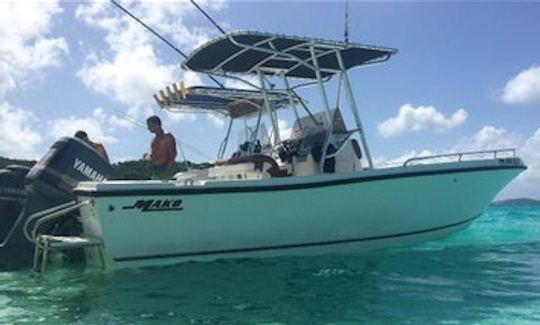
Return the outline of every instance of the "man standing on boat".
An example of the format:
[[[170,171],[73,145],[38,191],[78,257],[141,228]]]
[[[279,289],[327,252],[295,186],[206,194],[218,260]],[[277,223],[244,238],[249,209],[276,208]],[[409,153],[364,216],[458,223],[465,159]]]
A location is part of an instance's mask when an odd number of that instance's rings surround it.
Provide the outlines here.
[[[152,174],[151,179],[156,180],[162,180],[169,179],[173,176],[175,159],[177,155],[175,138],[172,134],[164,132],[160,118],[154,115],[147,119],[147,125],[149,132],[156,134],[151,145],[151,154],[144,154],[143,159],[152,163]]]
[[[102,158],[108,162],[109,162],[109,159],[106,151],[104,147],[101,143],[97,143],[92,141],[89,139],[87,133],[84,131],[80,130],[75,133],[75,137],[80,139],[86,143],[91,147],[92,147],[95,152],[99,154]]]

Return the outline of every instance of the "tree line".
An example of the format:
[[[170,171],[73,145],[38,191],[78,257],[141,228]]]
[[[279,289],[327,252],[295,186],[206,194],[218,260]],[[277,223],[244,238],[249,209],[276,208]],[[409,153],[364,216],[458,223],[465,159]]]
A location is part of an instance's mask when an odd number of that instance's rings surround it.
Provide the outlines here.
[[[115,169],[115,179],[122,180],[146,180],[150,179],[152,169],[149,162],[140,160],[135,160],[131,161],[125,161],[112,164]],[[209,163],[195,163],[188,161],[181,162],[175,162],[175,168],[176,172],[181,172],[190,169],[201,169],[210,167],[213,165]],[[32,160],[9,159],[11,158],[0,157],[0,169],[2,169],[9,165],[21,165],[31,167],[38,161]]]

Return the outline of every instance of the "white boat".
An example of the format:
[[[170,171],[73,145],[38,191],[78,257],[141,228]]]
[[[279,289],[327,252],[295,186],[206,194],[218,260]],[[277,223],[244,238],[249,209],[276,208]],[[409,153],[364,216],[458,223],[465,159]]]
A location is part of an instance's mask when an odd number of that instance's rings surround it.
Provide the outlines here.
[[[219,113],[230,118],[229,127],[215,166],[202,170],[180,173],[171,181],[122,181],[80,182],[76,188],[77,201],[66,209],[79,209],[83,230],[82,237],[104,246],[106,266],[136,266],[230,258],[357,252],[369,249],[405,245],[433,239],[465,228],[481,215],[493,198],[514,178],[526,168],[512,149],[413,158],[398,167],[374,168],[347,73],[352,68],[386,61],[396,53],[395,49],[280,35],[251,32],[234,32],[222,36],[203,45],[192,53],[183,64],[185,69],[209,75],[239,79],[243,76],[256,75],[260,82],[256,90],[249,90],[172,85],[156,96],[158,103],[167,110]],[[250,119],[255,122],[239,151],[231,159],[224,159],[233,121]],[[290,139],[280,139],[277,115],[283,109],[291,109],[297,119]],[[318,87],[322,112],[311,112],[305,100],[296,93],[300,87]],[[346,97],[347,101],[336,107],[330,107],[328,92],[333,89],[337,94],[334,98]],[[262,138],[262,118],[267,118],[272,129],[271,137]],[[344,109],[349,109],[353,127],[348,127],[342,116]],[[283,82],[283,87],[271,87],[270,80]],[[39,242],[40,234],[34,230],[32,238]],[[88,250],[88,257],[96,256]]]

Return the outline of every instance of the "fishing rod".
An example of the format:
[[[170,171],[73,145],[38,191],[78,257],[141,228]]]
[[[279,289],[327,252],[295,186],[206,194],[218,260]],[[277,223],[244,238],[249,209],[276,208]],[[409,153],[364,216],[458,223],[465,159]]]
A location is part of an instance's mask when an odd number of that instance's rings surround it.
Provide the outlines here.
[[[183,141],[176,139],[177,142],[182,145],[182,146],[178,146],[181,154],[186,162],[187,160],[185,154],[182,149],[183,146],[184,146],[200,156],[210,160],[214,159],[214,158],[198,149],[195,147]],[[136,120],[131,117],[126,113],[120,109],[113,106],[113,110],[122,115],[123,115],[125,120],[135,126],[140,128],[147,129],[146,125]]]
[[[190,0],[191,3],[207,18],[222,34],[226,34],[226,33],[210,16],[194,1],[196,0]]]
[[[115,0],[111,0],[112,4],[114,5],[145,28],[178,53],[185,58],[189,57],[183,52],[175,46],[168,40],[152,28],[145,23],[143,21],[121,5]],[[207,159],[213,159],[213,158],[185,142],[178,140],[179,143],[189,148],[194,152]],[[143,128],[147,129],[143,124],[130,118],[127,114],[123,113],[125,120],[126,120],[134,125]],[[221,88],[225,88],[225,86],[215,78],[212,75],[207,76]],[[183,155],[185,161],[185,155],[181,147],[180,148],[181,154]],[[199,7],[194,3],[203,13],[202,8]],[[214,22],[215,26],[219,28],[219,26]],[[208,18],[212,21],[209,15]],[[220,31],[224,32],[223,30]]]
[[[209,20],[216,29],[224,35],[226,34],[226,31],[222,28],[216,22],[202,7],[197,4],[195,0],[190,0],[191,3]],[[226,78],[236,80],[256,89],[260,89],[260,86],[255,85],[252,83],[242,78],[231,75],[223,74],[216,74],[208,73],[206,74],[210,76],[215,75]]]
[[[115,6],[121,10],[140,24],[157,37],[178,53],[183,57],[187,59],[189,57],[169,41],[137,17],[128,10],[122,6],[116,1],[114,0],[110,0]],[[220,88],[225,88],[224,85],[215,78],[212,76],[208,76],[211,80],[215,82]]]

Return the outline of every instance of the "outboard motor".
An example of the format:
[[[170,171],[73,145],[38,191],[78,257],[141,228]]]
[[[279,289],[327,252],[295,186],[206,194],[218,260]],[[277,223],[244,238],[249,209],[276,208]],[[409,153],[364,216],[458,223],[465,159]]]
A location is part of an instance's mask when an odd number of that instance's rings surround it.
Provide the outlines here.
[[[10,239],[15,224],[22,219],[22,214],[24,214],[24,207],[26,204],[26,193],[24,185],[24,180],[26,175],[30,169],[29,167],[16,165],[10,165],[0,171],[0,247],[3,247],[4,243]]]
[[[13,225],[10,238],[0,245],[0,268],[19,268],[31,266],[35,246],[25,238],[22,228],[27,218],[34,213],[75,200],[72,191],[79,181],[102,181],[112,177],[114,172],[113,167],[93,150],[88,144],[77,138],[62,138],[54,144],[48,152],[28,173],[25,178],[26,198],[25,212],[20,221]],[[49,234],[60,235],[80,235],[80,227],[75,215],[67,215],[47,223],[44,230]]]

